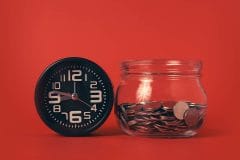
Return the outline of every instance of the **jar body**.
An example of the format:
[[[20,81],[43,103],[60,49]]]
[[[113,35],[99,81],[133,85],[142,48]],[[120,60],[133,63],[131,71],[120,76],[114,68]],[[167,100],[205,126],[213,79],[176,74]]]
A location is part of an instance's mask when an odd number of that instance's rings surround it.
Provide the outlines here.
[[[139,72],[135,70],[130,73],[131,69],[122,74],[122,78],[117,91],[116,97],[115,112],[120,126],[125,133],[132,135],[152,136],[173,137],[189,137],[195,135],[203,123],[205,117],[207,105],[207,99],[200,81],[199,71],[197,74],[184,74],[186,70],[176,73],[163,72],[162,67],[153,70],[148,69],[157,64],[147,64],[148,67],[143,69]],[[169,62],[164,61],[164,65]],[[174,67],[180,69],[178,65]],[[143,67],[144,65],[139,66]]]

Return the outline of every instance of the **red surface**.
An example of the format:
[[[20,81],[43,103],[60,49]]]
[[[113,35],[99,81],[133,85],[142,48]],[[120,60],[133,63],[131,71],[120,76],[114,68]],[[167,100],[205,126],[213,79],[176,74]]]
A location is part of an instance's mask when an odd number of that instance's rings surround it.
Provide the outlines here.
[[[155,0],[117,0],[113,1],[107,0],[96,1],[90,0],[86,1],[76,0],[72,1],[60,0],[53,1],[49,0],[0,0],[0,7],[0,108],[0,159],[32,159],[36,160],[59,159],[105,159],[179,159],[240,159],[239,153],[240,141],[239,135],[240,131],[239,82],[239,72],[240,62],[239,51],[240,6],[239,1],[227,0],[223,1],[219,0],[184,1],[174,0],[165,1]],[[202,82],[208,95],[208,100],[209,107],[207,120],[199,135],[193,138],[185,139],[166,139],[133,137],[125,135],[120,131],[112,114],[103,127],[90,137],[69,138],[58,136],[46,127],[37,115],[33,100],[35,84],[40,74],[47,65],[58,59],[67,56],[78,56],[88,58],[100,64],[109,74],[116,88],[119,81],[119,64],[123,59],[144,58],[169,58],[202,59],[204,63]]]

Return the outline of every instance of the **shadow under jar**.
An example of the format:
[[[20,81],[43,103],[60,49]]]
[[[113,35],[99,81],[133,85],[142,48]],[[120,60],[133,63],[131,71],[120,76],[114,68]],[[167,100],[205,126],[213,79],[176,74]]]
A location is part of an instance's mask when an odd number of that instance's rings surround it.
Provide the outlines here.
[[[165,60],[158,59],[154,60],[138,60],[126,61],[121,64],[121,69],[122,73],[116,96],[115,113],[117,117],[119,124],[123,131],[130,135],[152,136],[169,137],[190,137],[196,134],[198,130],[202,125],[205,117],[207,105],[207,99],[204,90],[200,81],[200,75],[202,64],[200,61],[183,60]]]

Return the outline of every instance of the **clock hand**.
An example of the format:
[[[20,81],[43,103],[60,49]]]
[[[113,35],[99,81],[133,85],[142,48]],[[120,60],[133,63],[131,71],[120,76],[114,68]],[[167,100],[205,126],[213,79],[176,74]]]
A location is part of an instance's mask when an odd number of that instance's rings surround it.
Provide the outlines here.
[[[79,98],[77,93],[76,90],[76,83],[74,80],[74,84],[73,82],[74,86],[74,89],[73,87],[74,91],[72,95],[71,95],[73,100],[77,100],[81,102],[90,107],[93,107],[87,103]]]
[[[74,92],[72,93],[76,94],[76,82],[74,82]]]
[[[64,95],[61,97],[61,101],[73,99],[71,100],[77,100],[81,102],[90,107],[93,107],[87,103],[79,98],[77,94],[77,93],[70,94],[70,93],[63,92],[59,91],[52,91],[55,93],[60,95]]]
[[[52,91],[53,93],[61,95],[60,96],[60,100],[61,102],[67,100],[71,100],[72,98],[72,94],[64,92],[58,91]]]
[[[67,96],[63,96],[59,99],[61,99],[61,102],[67,100],[72,100],[72,97]]]
[[[87,103],[79,98],[78,96],[77,99],[75,99],[83,103],[89,107],[91,108],[92,106]]]
[[[72,97],[72,94],[70,93],[58,91],[51,91],[54,93],[65,96],[70,97]]]

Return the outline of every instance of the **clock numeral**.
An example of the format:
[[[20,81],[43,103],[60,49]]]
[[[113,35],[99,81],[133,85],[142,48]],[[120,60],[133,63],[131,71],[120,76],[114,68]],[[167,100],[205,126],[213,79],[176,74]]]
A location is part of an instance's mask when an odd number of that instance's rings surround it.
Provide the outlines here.
[[[92,90],[90,90],[90,103],[101,103],[102,101],[102,91],[100,90],[94,90],[97,89],[97,81],[91,81],[90,84],[90,89],[94,89]]]
[[[66,81],[66,77],[65,74],[61,74],[60,76],[60,80],[61,82],[65,82]]]
[[[97,81],[91,81],[90,84],[90,89],[97,89]]]
[[[81,114],[81,111],[70,111],[69,114],[70,119],[69,117],[70,124],[71,123],[81,123],[82,121],[82,117],[78,114]]]
[[[102,91],[100,90],[90,90],[90,96],[91,100],[90,98],[90,103],[101,103],[102,101]]]
[[[68,113],[66,112],[62,112],[61,114],[65,115],[66,120],[68,120]]]
[[[81,123],[82,121],[82,115],[81,117],[82,111],[70,111],[69,114],[66,112],[62,112],[61,114],[65,115],[66,120],[68,120],[68,116],[69,118],[69,122],[72,123]],[[91,119],[91,113],[89,112],[83,112],[83,119],[87,119],[87,120]]]
[[[82,71],[80,70],[72,70],[72,81],[82,81],[81,76],[82,75]],[[70,71],[69,69],[68,74],[70,74]],[[70,75],[68,76],[71,77]],[[69,81],[71,81],[70,79]]]
[[[57,104],[61,102],[61,99],[59,94],[55,93],[53,92],[55,91],[51,91],[48,93],[48,97],[52,100],[49,100],[49,104]]]
[[[83,76],[82,70],[68,70],[67,73],[67,75],[63,74],[60,75],[60,80],[61,82],[70,81],[76,81],[80,82],[78,81],[84,81],[82,80],[87,81],[88,79],[87,74],[84,74]]]
[[[57,90],[61,89],[61,83],[59,82],[53,82],[52,84],[52,88],[53,90]]]
[[[95,103],[93,106],[92,104],[91,110],[95,111],[96,113],[97,109],[96,107],[97,107]]]
[[[61,106],[59,105],[53,105],[53,112],[57,113],[61,112]]]
[[[88,79],[88,75],[86,74],[84,74],[84,80],[87,81]]]
[[[68,81],[71,81],[71,70],[68,70],[68,75],[67,73],[68,77]]]
[[[90,114],[92,113],[88,112],[84,112],[84,119],[91,119],[91,115]]]

